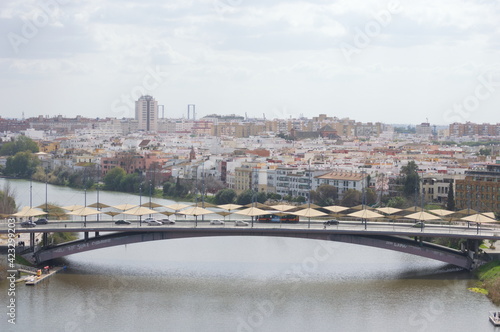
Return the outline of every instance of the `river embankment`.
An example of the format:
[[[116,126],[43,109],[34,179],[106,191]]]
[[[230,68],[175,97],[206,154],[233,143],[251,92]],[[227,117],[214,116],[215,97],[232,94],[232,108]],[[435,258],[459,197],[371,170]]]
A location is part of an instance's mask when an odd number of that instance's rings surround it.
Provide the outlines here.
[[[496,305],[500,305],[500,259],[496,259],[492,261],[481,266],[474,271],[475,276],[478,279],[477,286],[470,289],[473,291],[484,294]]]

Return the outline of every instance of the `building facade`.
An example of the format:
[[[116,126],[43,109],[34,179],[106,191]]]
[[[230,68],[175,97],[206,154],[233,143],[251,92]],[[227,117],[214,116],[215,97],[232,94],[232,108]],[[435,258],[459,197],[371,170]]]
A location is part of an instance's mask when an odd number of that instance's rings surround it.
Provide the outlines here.
[[[341,171],[334,171],[318,176],[314,177],[313,189],[318,187],[324,184],[333,186],[337,188],[339,197],[341,199],[346,191],[350,189],[353,189],[358,191],[362,191],[369,186],[368,178],[369,180],[368,174],[363,172]]]
[[[471,208],[480,212],[500,212],[500,164],[484,164],[474,168],[470,171],[466,171],[465,175],[465,179],[456,181],[456,186],[455,201],[457,209],[462,209]]]
[[[157,131],[158,127],[158,103],[153,97],[149,95],[145,95],[140,97],[135,103],[135,118],[138,122],[138,129],[150,132],[153,131]]]

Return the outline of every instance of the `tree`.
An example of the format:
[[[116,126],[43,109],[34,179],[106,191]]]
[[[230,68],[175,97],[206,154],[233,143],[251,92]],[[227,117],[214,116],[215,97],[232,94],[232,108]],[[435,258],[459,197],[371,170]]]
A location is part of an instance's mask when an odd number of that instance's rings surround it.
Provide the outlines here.
[[[449,185],[447,200],[447,209],[450,211],[455,211],[456,208],[455,203],[454,194],[453,185],[451,182]]]
[[[269,193],[268,192],[267,197],[269,200],[273,200],[278,201],[282,199],[282,196],[280,194],[274,193]]]
[[[362,194],[360,191],[353,189],[349,189],[344,193],[343,197],[341,201],[341,205],[348,207],[352,207],[361,204],[362,200]]]
[[[36,169],[40,162],[36,156],[32,153],[28,151],[23,152],[17,152],[14,156],[8,157],[4,171],[5,175],[26,179],[31,177],[36,171]]]
[[[217,205],[228,204],[233,203],[235,199],[237,196],[236,192],[232,189],[223,189],[218,191],[215,195],[215,201]]]
[[[22,135],[17,137],[14,141],[6,143],[1,147],[0,151],[0,155],[7,156],[14,156],[19,152],[23,152],[28,151],[32,153],[36,153],[40,151],[37,144],[27,136]]]
[[[370,188],[367,188],[365,191],[365,202],[363,202],[367,205],[371,205],[370,206],[375,204],[377,200],[377,195],[374,189]]]
[[[479,154],[482,156],[490,156],[491,154],[491,149],[488,149],[484,148],[486,149],[481,149],[479,150]]]
[[[256,194],[256,202],[263,203],[265,203],[267,199],[267,194],[265,192],[261,191]]]
[[[116,167],[107,172],[103,179],[104,185],[104,189],[107,190],[120,190],[120,185],[123,178],[125,177],[126,173],[124,169],[120,167]]]
[[[251,203],[252,201],[253,196],[254,192],[251,190],[246,190],[238,195],[236,201],[237,204],[241,205],[245,205]]]
[[[141,178],[138,173],[130,173],[132,174],[127,174],[121,178],[118,189],[116,190],[127,192],[139,192],[139,190],[141,183]],[[147,190],[146,189],[146,186],[142,187],[143,191]]]
[[[212,194],[216,193],[219,191],[224,189],[225,187],[224,183],[213,176],[207,176],[205,179],[205,191]]]
[[[263,203],[267,199],[267,195],[264,193],[256,193],[255,191],[251,190],[246,190],[239,195],[237,196],[236,203],[240,205],[244,205],[249,204],[253,202],[254,195],[256,195],[256,201],[259,202]]]
[[[317,189],[310,192],[311,196],[311,202],[316,204],[322,206],[334,205],[338,198],[338,189],[333,186],[325,184],[321,184]]]
[[[300,203],[304,203],[306,202],[306,198],[303,196],[299,196],[301,195],[297,196],[292,200],[295,202]]]
[[[400,172],[402,176],[403,188],[403,192],[404,196],[408,198],[416,194],[414,193],[419,191],[419,182],[420,178],[418,174],[418,165],[413,161],[409,161],[407,165],[402,167]]]
[[[407,206],[407,201],[404,197],[398,196],[396,197],[390,198],[387,204],[388,207],[399,208],[401,209]]]
[[[6,182],[2,191],[0,191],[0,213],[3,214],[9,215],[15,213],[16,211],[15,195],[15,191],[11,189],[10,184]]]

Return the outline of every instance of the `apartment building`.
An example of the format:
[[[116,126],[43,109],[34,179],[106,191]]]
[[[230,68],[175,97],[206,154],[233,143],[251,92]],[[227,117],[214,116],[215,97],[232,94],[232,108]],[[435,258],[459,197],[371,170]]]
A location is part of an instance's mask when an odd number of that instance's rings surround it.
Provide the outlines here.
[[[369,186],[368,179],[369,179],[368,174],[363,172],[343,171],[332,171],[325,174],[318,176],[314,177],[314,184],[313,188],[318,187],[324,184],[333,186],[338,188],[338,194],[341,199],[345,192],[350,189],[361,191]]]
[[[500,163],[493,164],[482,164],[478,165],[472,169],[465,172],[465,179],[456,181],[455,203],[457,208],[460,209],[471,208],[483,212],[490,212],[488,211],[500,212]]]
[[[138,122],[139,130],[152,131],[157,131],[158,125],[158,103],[153,97],[149,95],[145,95],[140,97],[135,103],[135,118]]]

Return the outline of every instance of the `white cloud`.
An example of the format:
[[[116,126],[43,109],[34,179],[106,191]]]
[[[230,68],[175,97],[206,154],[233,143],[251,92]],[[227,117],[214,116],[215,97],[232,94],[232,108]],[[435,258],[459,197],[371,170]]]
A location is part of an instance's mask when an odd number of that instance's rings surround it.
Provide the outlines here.
[[[339,48],[342,42],[355,45],[357,33],[376,21],[376,16],[390,8],[392,0],[342,0],[333,2],[328,0],[198,0],[152,1],[92,0],[64,4],[47,13],[48,23],[39,22],[36,33],[29,37],[23,36],[23,26],[41,12],[39,2],[32,0],[5,0],[0,5],[0,30],[4,32],[4,38],[0,39],[0,87],[5,93],[4,105],[11,115],[65,114],[114,115],[109,111],[112,101],[139,84],[149,68],[161,66],[169,75],[153,93],[172,115],[184,114],[185,104],[196,103],[200,115],[211,113],[245,113],[259,115],[266,111],[298,115],[302,113],[310,115],[322,112],[363,121],[421,122],[421,116],[440,114],[455,100],[460,100],[476,82],[476,77],[483,67],[500,62],[500,5],[494,0],[476,0],[400,1],[400,8],[369,42],[366,47],[358,48],[348,63]],[[500,122],[497,100],[494,96],[476,114],[478,121]],[[79,101],[69,109],[63,104],[41,96],[39,91],[56,91],[62,89],[68,97]],[[9,33],[15,33],[27,40],[14,48],[7,37]],[[34,95],[19,102],[20,95]],[[0,115],[8,115],[2,109]],[[434,121],[443,121],[441,116]]]

